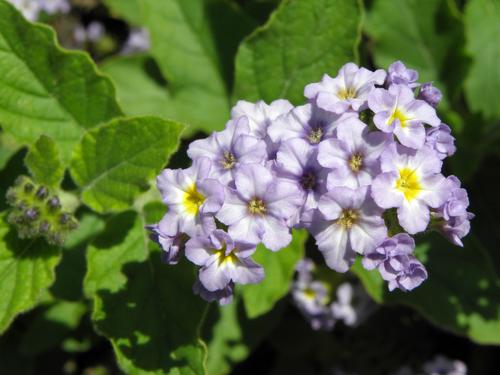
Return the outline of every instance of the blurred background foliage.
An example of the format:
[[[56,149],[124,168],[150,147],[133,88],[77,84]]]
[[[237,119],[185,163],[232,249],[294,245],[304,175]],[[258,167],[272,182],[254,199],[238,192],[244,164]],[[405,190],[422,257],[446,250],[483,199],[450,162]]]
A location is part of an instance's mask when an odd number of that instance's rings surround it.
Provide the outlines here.
[[[187,124],[179,151],[172,156],[171,167],[186,167],[185,149],[190,140],[223,128],[232,105],[239,99],[271,101],[281,97],[300,105],[304,84],[319,80],[324,72],[334,76],[339,67],[350,60],[369,68],[386,67],[395,60],[402,60],[408,67],[419,70],[421,81],[431,81],[444,92],[444,100],[437,109],[442,119],[451,126],[459,149],[446,166],[447,174],[458,175],[469,192],[472,212],[476,215],[464,248],[456,248],[430,235],[419,238],[418,256],[429,268],[429,280],[412,293],[388,292],[380,279],[356,266],[345,278],[358,278],[380,308],[356,329],[340,325],[331,333],[313,331],[293,307],[287,295],[293,275],[294,261],[306,254],[319,260],[314,243],[297,233],[291,247],[267,260],[264,252],[256,254],[269,275],[280,275],[261,285],[241,289],[232,305],[222,308],[212,305],[204,312],[204,302],[190,296],[190,270],[186,264],[165,273],[157,248],[150,244],[151,258],[146,262],[142,251],[128,252],[144,235],[143,224],[156,221],[160,207],[133,200],[138,210],[105,216],[107,206],[99,205],[99,192],[92,191],[83,201],[101,215],[81,206],[76,212],[80,225],[59,253],[44,245],[38,271],[58,265],[53,276],[49,271],[41,284],[41,291],[18,310],[39,306],[17,318],[0,339],[0,374],[58,374],[171,373],[202,374],[205,353],[209,374],[330,374],[336,366],[357,374],[388,374],[404,365],[416,366],[438,353],[466,362],[471,374],[496,374],[500,340],[500,214],[498,194],[500,151],[500,0],[160,0],[73,0],[70,14],[42,17],[42,21],[53,27],[63,47],[86,50],[116,87],[116,99],[99,113],[103,120],[111,119],[122,111],[129,116],[154,115]],[[34,143],[40,134],[33,133],[29,139],[4,119],[0,136],[0,193],[5,193],[18,174],[26,174],[24,145]],[[135,54],[124,50],[129,36],[137,29],[147,29],[151,45]],[[87,186],[84,168],[72,167],[72,179],[66,174],[63,187]],[[102,27],[99,38],[76,39],[75,28],[98,24]],[[17,241],[2,223],[1,236],[9,243]],[[0,315],[3,331],[13,317],[3,311]],[[111,253],[117,257],[110,268],[100,260]],[[0,285],[12,274],[10,268],[1,268]],[[327,278],[332,285],[339,284],[333,271]],[[169,296],[158,284],[177,290]],[[119,207],[127,207],[131,197],[123,197]],[[72,149],[62,147],[63,158]],[[147,276],[152,268],[155,280]],[[131,189],[143,189],[137,183]]]

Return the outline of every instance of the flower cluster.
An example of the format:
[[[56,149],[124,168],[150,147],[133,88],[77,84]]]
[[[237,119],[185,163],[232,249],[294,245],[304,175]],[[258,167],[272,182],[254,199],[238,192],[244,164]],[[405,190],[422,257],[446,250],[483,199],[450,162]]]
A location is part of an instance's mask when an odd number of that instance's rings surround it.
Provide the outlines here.
[[[7,0],[11,3],[23,14],[25,18],[31,21],[37,21],[41,12],[51,15],[59,13],[67,13],[71,10],[71,6],[68,0]]]
[[[428,361],[423,364],[420,371],[416,371],[409,367],[410,366],[405,366],[397,370],[393,375],[465,375],[468,373],[466,364],[461,361],[456,359],[452,360],[442,355],[438,355],[433,359]]]
[[[312,260],[306,258],[299,262],[296,268],[297,273],[297,277],[292,287],[292,295],[294,303],[308,321],[314,330],[331,330],[334,326],[336,322],[341,321],[347,326],[356,326],[366,318],[371,312],[374,305],[360,286],[345,282],[337,286],[335,294],[337,298],[332,301],[331,294],[331,284],[315,279],[314,272],[316,267]]]
[[[418,73],[395,61],[387,70],[371,71],[351,63],[344,65],[335,78],[325,75],[320,82],[305,86],[306,105],[294,106],[286,100],[277,100],[271,103],[239,101],[231,112],[231,117],[224,130],[191,143],[187,152],[194,164],[186,170],[164,170],[157,179],[157,184],[168,210],[163,220],[152,228],[155,237],[165,251],[167,263],[176,263],[182,253],[201,269],[195,291],[208,300],[229,301],[235,283],[256,283],[264,277],[262,269],[250,259],[258,243],[275,252],[290,244],[292,228],[306,228],[313,236],[329,267],[339,272],[346,272],[359,254],[366,268],[379,270],[391,289],[411,290],[427,278],[427,271],[413,254],[415,244],[411,236],[430,229],[438,231],[458,245],[469,230],[471,215],[468,211],[467,194],[456,177],[443,177],[442,160],[456,152],[450,128],[438,118],[435,108],[441,98],[441,92],[430,83],[418,84]]]
[[[15,182],[14,186],[10,187],[6,195],[7,201],[12,208],[8,217],[8,222],[16,227],[20,239],[44,237],[49,244],[61,246],[70,232],[77,228],[78,223],[74,216],[69,212],[64,211],[59,197],[50,190],[46,186],[37,184],[30,178],[25,176],[19,176]]]

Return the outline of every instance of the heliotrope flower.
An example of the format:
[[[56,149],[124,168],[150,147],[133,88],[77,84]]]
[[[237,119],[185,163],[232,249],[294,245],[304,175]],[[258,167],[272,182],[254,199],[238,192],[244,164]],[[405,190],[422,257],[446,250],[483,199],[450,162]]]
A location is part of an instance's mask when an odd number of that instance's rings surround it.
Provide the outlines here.
[[[423,365],[422,369],[425,375],[467,375],[467,367],[462,361],[458,360],[452,360],[445,357],[441,355],[437,355],[433,360],[427,362]]]
[[[369,270],[377,268],[383,279],[389,282],[388,286],[391,291],[398,288],[404,291],[408,291],[413,289],[418,286],[427,279],[427,272],[422,264],[414,257],[413,252],[415,247],[415,243],[412,237],[405,233],[401,233],[389,238],[388,238],[372,252],[365,254],[362,262],[364,267]]]
[[[437,116],[434,108],[424,101],[415,99],[413,91],[407,85],[391,85],[388,90],[380,88],[373,90],[368,97],[368,103],[369,107],[375,114],[373,120],[376,127],[386,133],[393,133],[402,144],[410,148],[418,149],[422,147],[425,141],[425,132],[424,123],[433,126],[437,126],[442,123]]]
[[[267,248],[276,251],[288,245],[291,240],[290,229],[287,224],[287,220],[296,215],[299,208],[303,201],[303,196],[296,184],[276,177],[264,166],[257,164],[248,164],[240,167],[235,174],[235,189],[227,188],[225,202],[216,217],[223,223],[229,226],[228,232],[231,237],[238,241],[247,241],[255,244],[262,241]]]
[[[217,301],[220,305],[226,305],[232,302],[233,298],[234,288],[234,283],[230,282],[224,289],[214,291],[210,291],[204,287],[202,283],[198,280],[196,280],[193,286],[193,293],[198,295],[206,301],[209,302]]]
[[[367,126],[357,118],[350,118],[338,125],[336,133],[337,137],[323,141],[319,146],[318,161],[323,167],[334,170],[328,174],[328,187],[343,186],[354,188],[361,186],[369,185],[376,174],[380,172],[379,158],[388,140],[387,136],[383,133],[376,131],[371,133]]]
[[[29,0],[8,0],[8,2],[15,6],[23,15],[27,19],[31,21],[35,21],[38,19],[41,8],[41,3],[37,1]]]
[[[70,11],[71,7],[70,3],[66,0],[38,0],[40,3],[41,9],[47,13],[48,14],[64,13],[68,13]]]
[[[273,142],[277,143],[291,139],[298,138],[302,138],[312,145],[316,145],[325,139],[331,138],[338,123],[351,116],[355,116],[355,114],[339,115],[323,110],[312,104],[307,104],[296,107],[288,113],[278,118],[269,126],[268,133]]]
[[[433,107],[437,107],[442,98],[442,94],[440,90],[434,86],[433,86],[432,82],[428,82],[421,85],[419,93],[418,98],[425,101]]]
[[[267,128],[274,120],[280,116],[289,112],[293,107],[291,103],[286,100],[280,99],[267,104],[263,101],[259,101],[255,103],[241,100],[237,102],[231,111],[231,115],[232,119],[238,119],[239,117],[246,116],[250,122],[248,124],[250,129],[249,134],[261,139],[267,138]]]
[[[386,81],[387,85],[389,86],[393,84],[401,84],[406,85],[411,88],[419,87],[418,80],[418,72],[415,70],[406,68],[406,66],[400,61],[396,61],[389,66]]]
[[[440,159],[443,159],[454,154],[456,150],[455,143],[455,138],[451,135],[451,131],[450,127],[442,123],[438,127],[430,128],[426,130],[426,134],[425,145],[433,149],[437,154]]]
[[[332,302],[331,307],[332,315],[336,321],[343,321],[344,324],[348,326],[355,326],[361,323],[373,310],[373,304],[367,295],[359,285],[354,285],[349,282],[344,282],[338,286],[336,292],[336,300]]]
[[[469,203],[467,191],[461,187],[461,184],[458,178],[454,176],[449,176],[447,179],[449,183],[449,187],[451,194],[448,200],[440,207],[431,213],[432,217],[433,227],[443,234],[448,239],[454,244],[462,247],[463,245],[461,238],[465,237],[470,232],[470,220],[475,216],[467,210]]]
[[[182,233],[179,227],[179,221],[174,219],[173,226],[170,222],[172,216],[167,214],[159,223],[145,227],[152,232],[150,236],[153,241],[159,244],[163,251],[162,254],[162,261],[167,264],[177,264],[186,242],[188,238],[184,233]]]
[[[304,198],[304,202],[301,208],[301,212],[318,207],[317,203],[321,195],[326,192],[326,179],[327,171],[318,164],[317,157],[318,150],[303,139],[295,138],[282,143],[277,154],[276,172],[279,177],[293,181],[302,190]]]
[[[363,254],[371,251],[387,237],[387,229],[381,216],[383,211],[374,203],[369,194],[369,187],[363,186],[354,190],[344,187],[333,188],[319,199],[318,212],[309,229],[316,240],[316,244],[324,256],[326,262],[329,267],[339,272],[346,272],[354,261],[355,253]]]
[[[329,75],[325,74],[320,82],[310,84],[305,87],[304,94],[308,99],[324,110],[340,114],[350,110],[359,111],[365,109],[369,93],[374,89],[375,85],[382,85],[386,77],[386,72],[380,69],[373,72],[364,68],[359,68],[355,63],[347,63],[340,69],[338,75],[333,79]]]
[[[440,174],[442,162],[431,148],[424,147],[419,150],[414,150],[400,145],[392,144],[381,154],[381,167],[382,173],[375,178],[371,186],[372,195],[376,203],[381,207],[385,209],[396,207],[399,223],[408,233],[413,234],[426,230],[430,217],[430,208],[439,208],[448,198],[450,193],[448,181]]]
[[[209,177],[212,164],[208,158],[200,158],[195,160],[190,168],[173,170],[169,169],[164,169],[157,178],[157,186],[160,191],[164,203],[167,204],[169,211],[167,214],[171,220],[169,222],[170,228],[166,225],[164,229],[168,235],[172,235],[176,233],[177,225],[181,231],[189,235],[196,235],[202,226],[208,231],[215,226],[213,218],[213,214],[217,212],[222,205],[224,198],[224,187],[216,180]]]
[[[151,45],[149,31],[145,28],[136,28],[131,30],[129,35],[125,43],[120,52],[120,54],[124,55],[128,55],[136,53],[148,51]]]
[[[314,271],[315,265],[311,260],[306,258],[301,261],[296,267],[297,277],[292,286],[292,296],[294,303],[303,315],[309,322],[314,330],[329,330],[333,328],[335,322],[332,315],[329,305],[330,301],[330,291],[329,287],[325,282],[314,280],[312,272]]]
[[[186,243],[186,257],[196,265],[202,266],[199,272],[199,280],[207,290],[212,292],[226,288],[231,282],[243,284],[256,283],[261,281],[264,276],[263,268],[256,263],[250,258],[256,249],[255,244],[234,241],[226,232],[217,229],[209,235],[193,237]]]
[[[266,145],[264,141],[248,134],[250,131],[247,117],[241,117],[236,120],[229,122],[224,130],[220,132],[214,132],[210,137],[192,142],[189,147],[187,152],[189,157],[194,160],[204,157],[208,157],[212,162],[211,176],[219,180],[221,183],[226,184],[233,180],[233,176],[235,171],[239,165],[253,163],[264,163],[267,159],[267,155]]]

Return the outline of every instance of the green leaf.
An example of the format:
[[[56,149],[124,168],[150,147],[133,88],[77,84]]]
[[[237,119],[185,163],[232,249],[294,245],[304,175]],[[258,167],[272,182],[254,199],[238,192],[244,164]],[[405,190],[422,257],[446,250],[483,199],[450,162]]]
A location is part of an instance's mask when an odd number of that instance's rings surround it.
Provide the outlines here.
[[[36,182],[51,187],[57,188],[63,179],[65,169],[61,163],[57,146],[52,139],[44,135],[42,135],[30,149],[26,156],[25,161],[27,167]]]
[[[20,348],[21,353],[28,355],[37,355],[60,345],[61,345],[64,339],[71,331],[76,329],[80,323],[81,319],[87,310],[85,303],[81,302],[56,301],[49,306],[43,308],[35,317],[24,333]]]
[[[377,66],[387,68],[393,61],[400,60],[409,67],[418,70],[420,82],[435,81],[439,88],[443,90],[445,84],[449,84],[450,89],[460,87],[467,64],[460,58],[460,53],[463,48],[463,33],[461,24],[452,16],[446,0],[403,0],[399,1],[383,0],[375,0],[368,14],[365,29],[368,34],[374,42],[374,56]]]
[[[472,0],[467,3],[465,14],[465,26],[467,45],[467,50],[474,59],[465,84],[466,93],[466,97],[470,106],[473,111],[480,111],[488,118],[500,118],[500,108],[498,104],[500,101],[500,95],[499,91],[500,83],[500,71],[498,68],[498,62],[500,59],[500,45],[498,41],[500,37],[500,0]]]
[[[0,170],[2,170],[7,164],[10,159],[21,147],[13,138],[10,134],[4,132],[0,132]]]
[[[365,271],[359,262],[355,264],[353,270],[362,281],[367,291],[377,302],[402,303],[413,307],[426,318],[440,327],[468,337],[474,341],[483,344],[500,344],[500,302],[498,298],[500,294],[500,282],[492,267],[491,263],[486,253],[477,239],[471,236],[465,240],[465,248],[457,248],[447,243],[445,239],[435,237],[431,241],[418,246],[416,253],[426,266],[430,277],[422,285],[410,292],[406,293],[400,291],[388,292],[386,284],[375,271]]]
[[[277,302],[289,292],[291,282],[293,278],[295,267],[298,261],[304,257],[304,245],[307,238],[307,233],[302,230],[300,231],[294,231],[292,243],[289,246],[277,252],[273,252],[267,249],[263,245],[259,245],[253,259],[264,267],[265,277],[261,283],[242,287],[241,290],[246,311],[249,318],[255,318],[271,310]]]
[[[0,219],[0,296],[0,333],[4,332],[15,316],[32,308],[37,304],[42,292],[54,282],[55,275],[54,270],[60,259],[60,249],[49,245],[44,240],[20,240],[15,232],[9,226],[6,221],[6,214],[1,214]]]
[[[175,266],[168,266],[161,263],[159,250],[149,239],[144,227],[147,222],[143,216],[129,211],[113,217],[108,222],[105,230],[88,249],[88,271],[84,281],[85,293],[94,300],[92,318],[98,331],[110,340],[120,366],[125,373],[140,374],[205,374],[204,364],[206,352],[206,348],[199,338],[199,330],[207,304],[192,292],[192,286],[195,279],[194,269],[188,262],[182,262]],[[164,209],[164,205],[160,204],[153,208],[161,214]],[[159,219],[156,213],[154,219]]]
[[[127,20],[135,25],[141,25],[141,13],[140,0],[104,0],[104,3],[111,9],[114,14],[119,16]]]
[[[234,99],[259,100],[270,101],[281,98],[288,99],[296,104],[304,102],[303,91],[306,84],[320,80],[324,73],[335,74],[343,64],[357,59],[357,49],[360,37],[361,10],[358,1],[332,0],[309,0],[291,1],[283,1],[268,22],[245,40],[238,50],[236,65],[236,78]]]
[[[58,46],[54,32],[49,27],[28,23],[12,5],[0,0],[0,71],[4,72],[0,81],[0,122],[4,130],[13,135],[20,144],[33,144],[42,133],[49,136],[59,145],[63,161],[68,162],[73,147],[79,140],[84,131],[120,115],[121,111],[115,99],[115,91],[110,81],[99,73],[87,54],[75,52],[66,52]]]
[[[147,189],[149,180],[153,178],[167,162],[171,154],[176,151],[179,141],[179,136],[183,126],[175,122],[162,120],[154,117],[140,117],[127,119],[117,119],[105,125],[87,132],[75,150],[70,171],[75,182],[82,190],[82,201],[94,210],[101,213],[124,210],[130,207],[134,200],[140,192]]]
[[[131,21],[141,20],[140,24],[148,28],[151,38],[151,54],[155,59],[163,76],[168,82],[168,100],[164,107],[168,117],[191,124],[194,131],[200,129],[208,132],[221,129],[229,116],[230,101],[229,96],[232,82],[234,57],[239,41],[255,27],[254,21],[243,13],[236,4],[223,0],[166,0],[162,1],[152,0],[122,0],[107,2],[109,6],[125,16],[130,15],[130,9],[138,9],[140,17],[132,16]]]
[[[150,57],[142,55],[124,56],[107,60],[101,67],[103,71],[111,76],[117,89],[117,98],[122,108],[124,108],[127,114],[132,116],[149,115],[153,115],[165,118],[172,117],[173,113],[171,106],[170,96],[165,86],[160,84],[154,75],[154,62]]]

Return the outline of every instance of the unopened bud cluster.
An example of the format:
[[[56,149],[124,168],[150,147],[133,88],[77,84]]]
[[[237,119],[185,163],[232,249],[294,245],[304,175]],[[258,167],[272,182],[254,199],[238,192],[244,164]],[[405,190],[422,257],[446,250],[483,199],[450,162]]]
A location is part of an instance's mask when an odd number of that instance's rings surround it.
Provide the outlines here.
[[[45,186],[37,184],[31,179],[25,176],[20,176],[12,187],[7,192],[7,201],[12,208],[8,218],[8,222],[16,227],[20,239],[44,237],[50,245],[62,245],[69,232],[77,227],[77,222],[72,214],[63,211],[59,197],[52,192]]]

